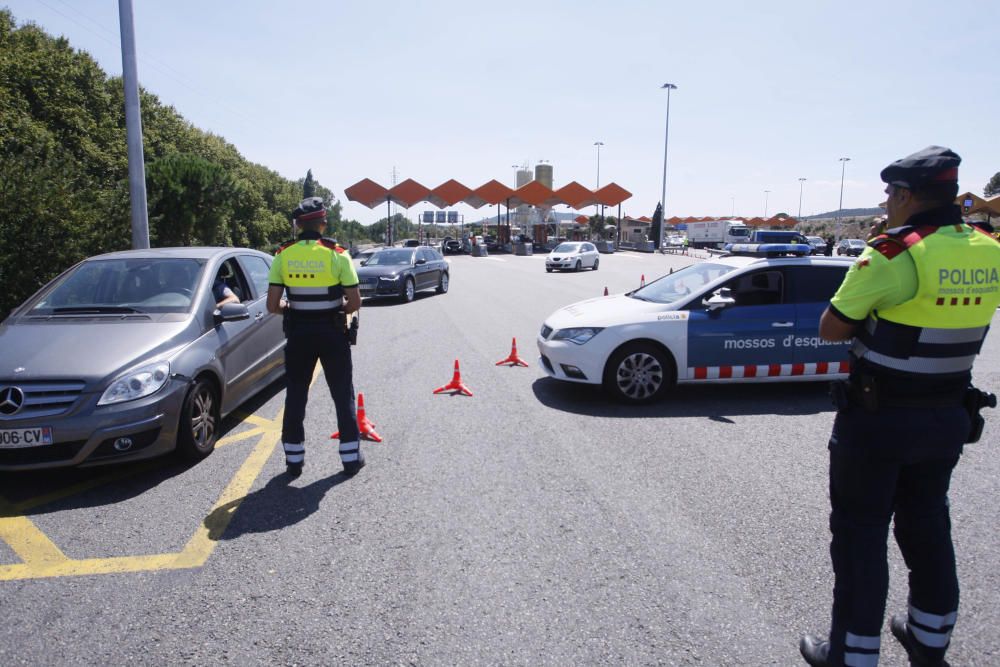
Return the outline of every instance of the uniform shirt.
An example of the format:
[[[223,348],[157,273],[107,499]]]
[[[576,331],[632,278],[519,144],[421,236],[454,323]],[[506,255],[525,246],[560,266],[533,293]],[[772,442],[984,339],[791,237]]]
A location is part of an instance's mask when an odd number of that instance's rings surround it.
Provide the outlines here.
[[[338,252],[331,249],[332,262],[330,266],[331,276],[334,280],[333,285],[340,285],[344,287],[358,287],[359,281],[356,270],[347,252]],[[284,264],[276,259],[271,265],[268,280],[271,285],[281,286],[286,284],[282,269]],[[322,237],[316,232],[303,232],[299,237],[299,241],[317,241]]]
[[[869,245],[862,253],[848,271],[843,282],[830,302],[831,310],[842,320],[853,323],[859,323],[865,320],[869,313],[880,308],[884,309],[910,300],[916,295],[918,287],[917,271],[914,261],[907,251],[890,260]]]

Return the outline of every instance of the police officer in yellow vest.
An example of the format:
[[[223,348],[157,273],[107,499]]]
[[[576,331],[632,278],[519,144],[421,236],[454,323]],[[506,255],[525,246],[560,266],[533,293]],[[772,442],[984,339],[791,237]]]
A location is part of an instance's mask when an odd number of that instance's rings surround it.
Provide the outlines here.
[[[809,665],[877,666],[888,585],[887,540],[890,522],[909,571],[909,613],[893,615],[889,628],[908,653],[911,665],[946,665],[944,658],[957,617],[959,593],[947,498],[951,474],[966,442],[978,440],[979,411],[988,396],[971,387],[971,371],[1000,301],[1000,243],[964,222],[955,204],[960,157],[949,149],[933,146],[890,164],[880,174],[887,187],[888,230],[873,239],[849,271],[821,319],[819,335],[829,341],[853,340],[850,380],[832,386],[838,409],[830,441],[831,555],[835,578],[829,640],[804,635],[799,649]]]
[[[269,312],[285,314],[287,343],[285,351],[287,388],[282,430],[282,438],[288,473],[295,477],[300,475],[304,464],[305,446],[304,419],[309,387],[317,360],[321,362],[336,409],[340,441],[339,452],[345,473],[352,476],[366,464],[360,448],[353,390],[351,350],[344,315],[358,311],[361,305],[357,273],[347,253],[333,241],[322,237],[326,224],[326,210],[320,197],[304,199],[292,215],[300,232],[298,240],[281,246],[271,266],[267,305]]]

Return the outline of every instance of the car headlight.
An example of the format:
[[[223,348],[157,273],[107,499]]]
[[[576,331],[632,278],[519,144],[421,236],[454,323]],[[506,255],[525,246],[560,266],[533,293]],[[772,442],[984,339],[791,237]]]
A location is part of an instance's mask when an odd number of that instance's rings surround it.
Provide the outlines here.
[[[147,396],[156,392],[166,383],[169,377],[169,363],[165,360],[129,372],[113,381],[98,402],[98,405],[108,405],[133,400]]]
[[[578,345],[583,345],[604,329],[597,327],[582,327],[580,328],[573,328],[563,329],[556,331],[551,340],[567,340]]]
[[[388,282],[395,282],[398,280],[399,276],[394,274],[393,275],[385,276],[381,276],[380,279],[381,280]]]

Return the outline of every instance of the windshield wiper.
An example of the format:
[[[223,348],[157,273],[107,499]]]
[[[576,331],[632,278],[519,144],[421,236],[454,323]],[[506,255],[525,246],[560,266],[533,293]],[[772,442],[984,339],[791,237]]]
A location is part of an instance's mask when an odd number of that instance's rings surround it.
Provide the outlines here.
[[[75,307],[60,307],[52,309],[53,314],[121,314],[142,313],[145,311],[126,306],[79,306]]]

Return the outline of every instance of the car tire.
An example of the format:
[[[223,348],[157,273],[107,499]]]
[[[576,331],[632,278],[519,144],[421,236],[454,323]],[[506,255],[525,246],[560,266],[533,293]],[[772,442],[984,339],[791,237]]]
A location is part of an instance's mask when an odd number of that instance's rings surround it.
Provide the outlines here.
[[[415,295],[415,284],[412,277],[408,277],[404,280],[399,297],[405,303],[413,302]]]
[[[545,270],[547,273],[551,273],[553,270],[552,268],[548,267],[547,266]]]
[[[439,283],[436,289],[438,294],[443,294],[448,292],[449,286],[449,276],[448,272],[442,272],[439,279]]]
[[[178,425],[177,452],[181,458],[193,462],[201,460],[211,454],[215,446],[221,424],[219,393],[214,383],[206,379],[202,378],[197,380],[185,396]]]
[[[599,262],[599,258],[594,259],[594,263],[592,269],[593,271],[597,271],[598,270]]]
[[[574,268],[574,272],[578,272],[581,270],[582,266],[582,262],[579,260],[577,260],[575,265]]]
[[[640,404],[652,402],[663,396],[676,382],[676,373],[673,360],[670,355],[651,343],[633,342],[622,346],[611,355],[605,367],[603,382],[605,390],[621,402],[632,404]]]

